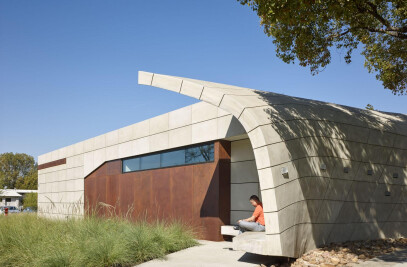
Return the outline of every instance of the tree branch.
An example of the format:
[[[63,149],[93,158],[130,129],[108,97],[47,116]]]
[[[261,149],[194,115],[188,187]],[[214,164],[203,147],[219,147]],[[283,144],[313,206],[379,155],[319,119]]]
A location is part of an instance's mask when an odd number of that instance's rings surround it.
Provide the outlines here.
[[[352,29],[363,29],[367,30],[371,32],[382,33],[387,34],[394,37],[401,39],[407,39],[407,35],[401,32],[385,29],[378,28],[366,27],[356,27]]]
[[[385,26],[388,28],[390,28],[392,27],[390,23],[378,13],[377,6],[372,3],[368,1],[367,0],[367,4],[372,8],[372,10],[366,9],[367,12],[373,16]]]
[[[345,30],[344,32],[340,33],[336,33],[331,35],[326,38],[326,39],[331,40],[335,38],[343,36],[349,33],[350,31],[350,29]]]

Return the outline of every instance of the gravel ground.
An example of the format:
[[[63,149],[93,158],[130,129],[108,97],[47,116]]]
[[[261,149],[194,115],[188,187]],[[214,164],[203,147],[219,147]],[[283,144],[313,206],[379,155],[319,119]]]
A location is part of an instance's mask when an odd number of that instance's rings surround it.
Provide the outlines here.
[[[399,250],[407,248],[407,238],[400,238],[398,239],[389,239],[366,241],[355,241],[328,245],[308,252],[297,259],[285,260],[281,263],[277,264],[261,264],[262,267],[307,267],[333,267],[354,266],[356,265],[377,257],[392,253]]]

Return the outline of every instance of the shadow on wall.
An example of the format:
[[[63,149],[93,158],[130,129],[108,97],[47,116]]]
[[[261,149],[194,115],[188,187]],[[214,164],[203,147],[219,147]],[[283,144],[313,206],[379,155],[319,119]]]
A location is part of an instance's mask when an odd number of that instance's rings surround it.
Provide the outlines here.
[[[267,124],[260,126],[273,134],[268,143],[272,163],[275,188],[262,188],[262,192],[275,189],[280,233],[288,238],[281,238],[296,251],[304,252],[322,244],[352,240],[374,239],[406,235],[407,204],[402,203],[402,194],[406,195],[406,153],[401,149],[394,148],[398,140],[405,140],[405,136],[392,133],[401,131],[407,122],[406,116],[400,114],[380,113],[316,101],[257,91],[261,99],[269,105],[261,108],[267,115]],[[284,178],[279,171],[283,166],[288,169],[288,178]]]

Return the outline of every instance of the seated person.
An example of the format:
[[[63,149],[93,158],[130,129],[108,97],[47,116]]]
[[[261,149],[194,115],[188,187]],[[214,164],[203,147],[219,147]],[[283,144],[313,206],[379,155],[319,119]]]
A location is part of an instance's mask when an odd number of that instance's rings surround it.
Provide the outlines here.
[[[265,231],[265,223],[263,210],[262,203],[256,195],[252,195],[249,200],[251,204],[251,205],[255,207],[253,214],[250,218],[244,219],[238,221],[238,226],[235,227],[235,229],[239,229],[241,231],[238,233],[244,233],[242,232],[249,231],[260,232]]]

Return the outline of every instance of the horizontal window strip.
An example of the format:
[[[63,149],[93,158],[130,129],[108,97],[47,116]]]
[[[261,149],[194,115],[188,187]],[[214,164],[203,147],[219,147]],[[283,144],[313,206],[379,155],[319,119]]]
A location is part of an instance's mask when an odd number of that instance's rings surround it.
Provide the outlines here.
[[[172,167],[189,165],[212,162],[214,161],[214,142],[208,143],[163,151],[158,153],[154,153],[125,159],[122,160],[122,171],[123,173],[155,169]]]

